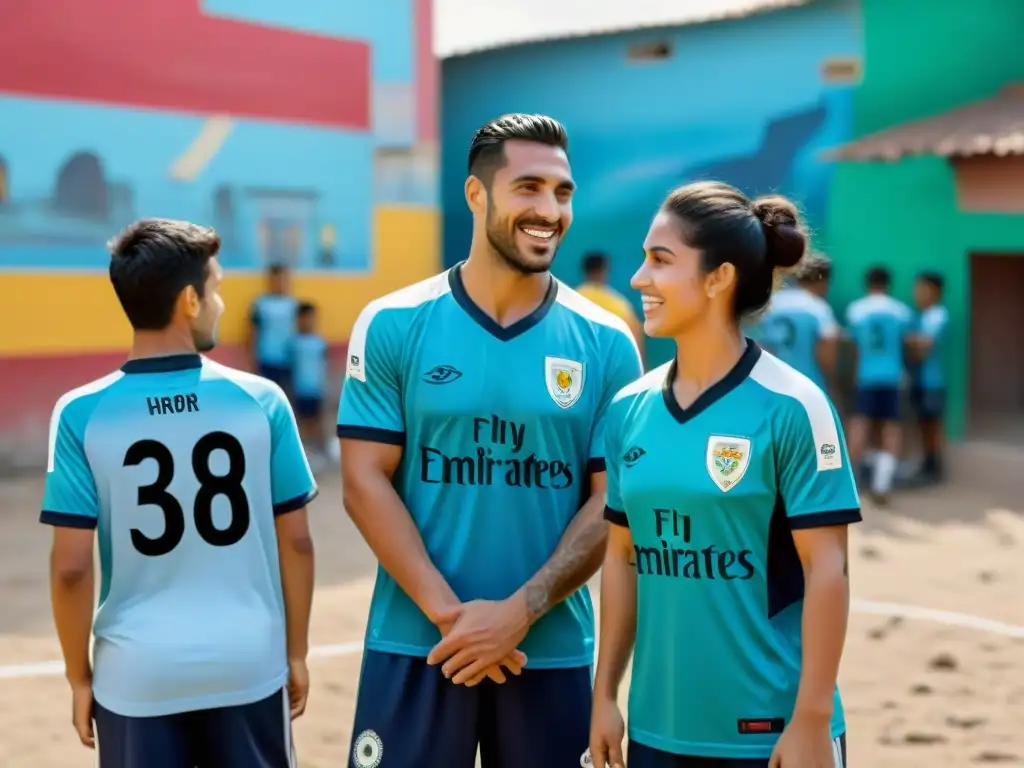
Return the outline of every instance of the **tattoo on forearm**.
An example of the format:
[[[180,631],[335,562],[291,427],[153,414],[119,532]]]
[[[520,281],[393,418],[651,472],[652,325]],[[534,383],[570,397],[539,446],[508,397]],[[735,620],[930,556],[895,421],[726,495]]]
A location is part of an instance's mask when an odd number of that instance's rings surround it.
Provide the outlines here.
[[[585,513],[575,520],[547,563],[525,587],[525,598],[531,618],[537,618],[581,586],[593,575],[600,566],[607,534],[607,524],[603,518],[603,511],[599,510],[597,514]]]

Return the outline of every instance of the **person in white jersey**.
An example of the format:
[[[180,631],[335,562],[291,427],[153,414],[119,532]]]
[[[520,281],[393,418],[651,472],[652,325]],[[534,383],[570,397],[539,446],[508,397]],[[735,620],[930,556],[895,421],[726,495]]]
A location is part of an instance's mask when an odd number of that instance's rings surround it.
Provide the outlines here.
[[[220,296],[219,236],[212,230],[184,222],[145,219],[127,228],[111,244],[110,279],[134,333],[129,359],[117,372],[62,395],[52,413],[41,521],[53,527],[51,563],[52,607],[73,698],[73,724],[83,744],[98,748],[99,768],[295,768],[290,720],[304,711],[309,684],[305,661],[313,584],[313,550],[305,506],[317,495],[290,407],[281,389],[268,380],[222,366],[199,355],[213,347],[224,304]],[[98,539],[100,560],[99,602],[94,620],[94,543]],[[96,638],[90,659],[90,634]]]

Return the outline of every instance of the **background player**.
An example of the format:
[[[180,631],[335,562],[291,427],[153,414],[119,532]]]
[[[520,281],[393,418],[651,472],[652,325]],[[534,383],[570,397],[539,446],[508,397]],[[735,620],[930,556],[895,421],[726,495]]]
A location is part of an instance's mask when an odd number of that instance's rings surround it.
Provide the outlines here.
[[[294,768],[289,717],[303,712],[309,683],[305,664],[313,575],[313,553],[305,508],[316,493],[288,403],[276,384],[211,362],[197,354],[213,348],[223,304],[220,294],[219,238],[214,231],[184,222],[145,219],[124,230],[111,244],[110,279],[134,333],[130,358],[119,371],[67,393],[57,401],[51,420],[48,467],[41,520],[54,528],[51,571],[53,613],[73,694],[74,726],[85,745],[99,744],[100,768]],[[94,624],[94,530],[98,535],[101,568],[100,601]],[[96,636],[92,668],[89,652],[90,631]],[[98,740],[93,737],[93,694]]]
[[[355,324],[339,414],[345,506],[381,563],[371,606],[354,724],[353,767],[377,766],[382,749],[391,768],[473,768],[479,742],[484,767],[577,765],[587,748],[594,638],[592,606],[584,585],[600,564],[607,527],[603,520],[605,408],[616,391],[640,374],[639,356],[627,326],[550,276],[549,267],[572,221],[573,184],[564,129],[556,120],[540,115],[506,115],[480,128],[471,144],[465,193],[475,221],[469,259],[447,272],[370,303]],[[529,667],[506,682],[496,663],[517,670],[516,647],[527,655]]]
[[[842,768],[845,726],[836,684],[848,613],[847,524],[860,520],[859,504],[838,418],[826,395],[809,380],[740,335],[740,318],[763,308],[772,293],[773,269],[791,267],[802,257],[806,241],[793,204],[777,196],[749,201],[740,191],[722,183],[696,183],[672,191],[654,220],[644,244],[645,258],[631,283],[642,292],[646,333],[676,340],[676,358],[623,390],[609,408],[607,438],[609,544],[602,576],[600,645],[591,744],[594,766],[623,766],[623,722],[615,699],[635,640],[636,647],[629,701],[629,768]]]
[[[326,341],[317,331],[317,317],[316,308],[311,302],[301,302],[297,311],[297,332],[291,343],[291,379],[295,410],[301,434],[311,458],[315,456],[318,464],[322,464],[325,454],[329,453],[323,419],[323,405],[327,385],[328,363],[328,346]]]
[[[916,331],[911,338],[910,349],[914,364],[911,397],[920,426],[924,460],[916,481],[919,485],[941,482],[943,478],[942,447],[943,443],[943,414],[945,402],[946,378],[944,367],[945,343],[949,319],[948,309],[941,304],[944,282],[942,276],[933,272],[925,272],[918,277],[915,285],[914,298],[920,314]]]
[[[765,346],[782,360],[809,378],[822,389],[831,392],[835,384],[839,328],[832,310],[826,299],[831,277],[831,262],[824,254],[814,253],[807,256],[801,263],[792,278],[793,284],[782,289],[773,296],[769,311],[762,323],[766,330]]]
[[[250,312],[250,333],[249,346],[254,371],[289,391],[291,382],[290,347],[296,328],[298,301],[292,296],[288,269],[285,265],[274,264],[267,271],[267,291],[253,302]]]
[[[905,342],[911,330],[913,315],[907,306],[890,295],[891,275],[885,267],[874,267],[866,273],[867,295],[853,302],[847,309],[847,323],[855,345],[857,358],[854,412],[849,425],[851,463],[858,470],[868,442],[870,428],[877,426],[881,433],[881,446],[873,461],[871,486],[872,498],[879,504],[887,503],[898,464],[902,441],[902,431],[900,407],[902,382],[905,374],[904,359]]]
[[[597,251],[591,251],[584,255],[582,262],[582,269],[585,281],[577,287],[578,293],[624,321],[632,332],[638,348],[643,358],[645,339],[641,323],[632,305],[627,298],[609,285],[609,260],[607,254]]]

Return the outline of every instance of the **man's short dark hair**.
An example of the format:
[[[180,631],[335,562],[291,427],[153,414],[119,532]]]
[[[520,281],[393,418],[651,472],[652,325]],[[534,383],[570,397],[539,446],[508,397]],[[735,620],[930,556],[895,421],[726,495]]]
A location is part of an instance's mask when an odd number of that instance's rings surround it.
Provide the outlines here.
[[[944,278],[940,273],[933,271],[924,271],[918,275],[918,279],[931,285],[940,293],[944,290]]]
[[[284,274],[288,268],[286,264],[278,262],[270,264],[267,268],[267,273],[272,276],[276,276]]]
[[[489,186],[496,171],[505,165],[506,159],[504,148],[505,142],[515,140],[535,142],[559,148],[568,153],[568,137],[564,126],[553,118],[543,114],[507,114],[495,119],[478,129],[471,142],[468,159],[468,172]]]
[[[162,219],[143,219],[127,227],[108,243],[110,255],[109,276],[116,294],[132,327],[137,330],[160,330],[170,325],[176,301],[182,290],[191,284],[202,299],[211,259],[218,254],[222,241],[215,230],[188,222]]]
[[[316,310],[316,306],[312,303],[307,301],[303,301],[298,304],[297,310],[297,316],[302,317],[315,314]]]
[[[812,252],[804,257],[797,267],[793,275],[799,283],[814,284],[830,280],[832,272],[832,262],[825,254],[818,252]]]
[[[872,289],[888,290],[891,286],[892,280],[891,272],[886,267],[880,266],[875,266],[868,270],[866,277],[867,286]]]
[[[583,256],[582,263],[582,269],[585,276],[592,276],[597,275],[607,270],[609,263],[608,257],[603,253],[599,251],[590,251]]]

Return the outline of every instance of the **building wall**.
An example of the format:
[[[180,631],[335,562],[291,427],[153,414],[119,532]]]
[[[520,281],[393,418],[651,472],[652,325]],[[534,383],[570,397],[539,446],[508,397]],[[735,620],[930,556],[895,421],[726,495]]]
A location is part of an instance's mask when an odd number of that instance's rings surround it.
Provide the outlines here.
[[[861,293],[863,273],[875,263],[885,263],[894,271],[896,295],[909,302],[914,274],[924,269],[939,269],[947,279],[946,301],[952,317],[948,368],[951,373],[949,428],[954,437],[964,434],[970,307],[969,252],[1024,252],[1024,215],[958,212],[953,168],[942,159],[924,156],[895,163],[843,163],[836,166],[829,204],[830,239],[838,266],[832,299],[841,309]],[[861,0],[864,20],[865,78],[853,96],[853,125],[857,137],[909,120],[941,113],[971,100],[989,97],[1009,82],[1024,80],[1024,58],[1020,54],[1020,32],[1024,27],[1024,4],[989,0],[934,0],[924,14],[916,0]]]
[[[243,340],[248,303],[262,290],[262,269],[271,261],[284,261],[296,268],[295,292],[321,306],[323,331],[333,343],[343,343],[358,311],[372,298],[439,269],[439,221],[437,206],[436,65],[431,50],[431,0],[382,0],[357,6],[319,0],[97,0],[50,0],[21,6],[12,24],[0,25],[0,275],[6,299],[0,308],[0,392],[11,407],[0,413],[0,436],[36,434],[60,392],[117,363],[131,336],[106,278],[105,241],[123,225],[143,216],[181,218],[215,226],[222,233],[228,312],[222,325],[222,355]]]
[[[444,60],[442,70],[442,198],[444,206],[444,258],[449,264],[466,256],[472,223],[463,198],[468,147],[475,128],[504,111],[545,112],[564,122],[570,134],[570,152],[579,189],[574,206],[576,219],[554,267],[559,276],[574,282],[579,279],[579,258],[587,250],[601,248],[612,254],[614,283],[626,293],[650,219],[669,188],[699,178],[725,178],[752,194],[778,190],[795,196],[807,211],[822,246],[830,240],[825,212],[831,166],[819,160],[820,149],[846,140],[850,131],[850,87],[825,83],[821,65],[833,57],[860,56],[858,3],[854,0],[820,0],[807,6],[744,19],[673,29],[529,45]],[[642,63],[629,60],[626,53],[633,44],[668,42],[674,51],[669,59]],[[654,357],[665,357],[668,347],[654,345]]]

